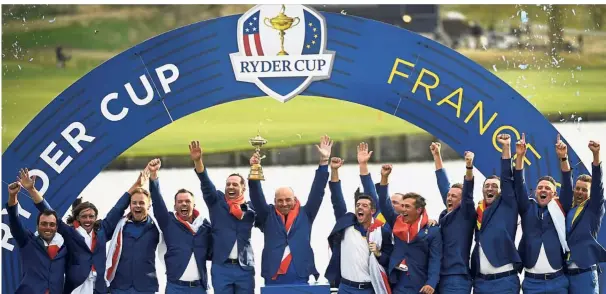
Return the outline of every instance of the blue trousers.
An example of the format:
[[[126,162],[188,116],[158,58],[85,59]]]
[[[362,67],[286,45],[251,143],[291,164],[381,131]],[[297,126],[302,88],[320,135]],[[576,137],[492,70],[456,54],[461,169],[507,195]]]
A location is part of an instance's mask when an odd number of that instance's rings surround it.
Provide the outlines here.
[[[415,285],[411,282],[410,277],[402,272],[398,271],[397,274],[397,282],[393,285],[392,286],[392,293],[395,294],[418,294],[420,290],[424,285]]]
[[[569,285],[569,294],[600,294],[599,290],[598,275],[597,270],[587,272],[576,275],[568,275]]]
[[[211,268],[212,283],[215,294],[254,294],[255,284],[254,271],[248,271],[244,270],[237,264],[213,264]]]
[[[522,289],[524,294],[568,294],[569,283],[567,277],[563,275],[551,280],[543,280],[525,277],[522,283]]]
[[[365,289],[359,289],[342,283],[339,285],[338,292],[340,294],[374,294],[374,290],[373,288]]]
[[[444,276],[440,276],[440,281],[438,285],[439,293],[442,294],[467,294],[471,293],[472,281],[470,277],[466,275],[446,275]]]
[[[155,294],[156,292],[154,291],[150,292],[146,292],[138,291],[133,287],[132,287],[128,289],[116,289],[112,288],[111,291],[112,294]]]
[[[294,262],[291,262],[288,268],[286,273],[282,275],[278,275],[278,277],[274,280],[270,278],[268,279],[264,279],[265,283],[265,285],[288,284],[308,284],[309,280],[309,277],[304,277],[306,278],[299,277],[294,266]]]
[[[514,275],[492,280],[485,280],[477,277],[474,281],[474,294],[497,294],[495,293],[504,294],[518,294],[520,290],[520,284],[518,275]]]
[[[165,293],[168,294],[206,294],[206,289],[203,287],[205,286],[191,287],[174,284],[173,283],[167,282],[166,286],[166,290]]]

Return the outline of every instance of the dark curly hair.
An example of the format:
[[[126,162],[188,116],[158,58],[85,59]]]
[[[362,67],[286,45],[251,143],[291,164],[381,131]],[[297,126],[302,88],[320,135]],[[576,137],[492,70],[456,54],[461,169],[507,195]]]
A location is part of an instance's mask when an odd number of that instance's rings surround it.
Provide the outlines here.
[[[77,198],[72,204],[72,211],[71,215],[67,217],[66,223],[71,226],[73,226],[74,221],[76,221],[78,216],[80,212],[87,209],[91,209],[95,212],[95,216],[98,216],[98,210],[95,205],[90,202],[87,201],[83,203],[81,198]],[[97,220],[93,225],[93,231],[97,231],[100,227],[101,220]]]

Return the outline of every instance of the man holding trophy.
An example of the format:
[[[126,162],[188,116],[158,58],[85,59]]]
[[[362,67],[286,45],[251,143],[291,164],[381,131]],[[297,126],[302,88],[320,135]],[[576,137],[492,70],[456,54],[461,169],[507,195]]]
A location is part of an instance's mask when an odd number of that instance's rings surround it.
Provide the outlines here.
[[[256,151],[250,160],[251,170],[249,177],[249,189],[250,197],[257,214],[257,225],[264,234],[264,248],[262,254],[261,276],[265,279],[265,285],[280,284],[307,284],[311,274],[318,280],[319,274],[315,267],[314,254],[310,244],[312,224],[321,206],[329,176],[328,167],[329,159],[331,154],[332,142],[328,136],[323,136],[319,145],[315,145],[320,153],[320,165],[316,171],[315,176],[306,205],[302,206],[291,187],[280,187],[275,192],[274,204],[268,204],[262,189],[261,182],[263,175],[260,163],[260,146],[267,142],[258,136],[259,140],[255,141],[251,140],[251,144],[256,147]]]

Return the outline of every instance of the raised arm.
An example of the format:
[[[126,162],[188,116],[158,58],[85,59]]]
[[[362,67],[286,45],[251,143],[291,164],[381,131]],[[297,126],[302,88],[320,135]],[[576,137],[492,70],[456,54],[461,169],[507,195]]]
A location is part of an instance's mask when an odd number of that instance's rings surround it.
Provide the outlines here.
[[[517,200],[519,213],[521,215],[525,214],[531,204],[530,199],[529,201],[528,193],[525,181],[524,168],[524,160],[527,149],[524,132],[521,139],[516,142],[516,157],[515,161],[514,182],[514,193]]]
[[[249,178],[248,180],[249,190],[249,195],[254,208],[256,213],[256,223],[258,223],[257,227],[262,228],[265,222],[270,211],[270,208],[265,198],[260,180],[253,180]],[[260,164],[259,154],[254,153],[250,160],[250,165],[256,164]]]
[[[161,161],[158,159],[154,159],[148,164],[147,168],[150,172],[149,185],[149,191],[151,195],[153,205],[152,205],[154,216],[158,222],[159,227],[163,230],[168,226],[170,219],[170,214],[161,193],[159,185],[158,172],[161,166]]]
[[[441,156],[441,144],[437,142],[433,142],[430,146],[430,150],[432,154],[435,165],[435,172],[438,188],[443,201],[444,205],[447,205],[447,196],[451,185],[446,173],[443,168],[443,164]]]
[[[19,218],[19,212],[18,214],[19,207],[17,198],[20,191],[21,187],[16,181],[8,186],[9,198],[8,196],[7,210],[9,221],[9,225],[10,231],[17,244],[20,248],[24,247],[27,243],[29,239],[27,234],[31,234],[25,227]]]
[[[573,181],[571,169],[567,154],[567,146],[563,141],[562,143],[560,135],[558,133],[555,147],[557,156],[560,160],[561,178],[561,186],[559,195],[559,199],[562,206],[566,215],[572,207],[573,203]]]
[[[331,178],[329,183],[329,187],[331,194],[331,200],[335,217],[337,220],[341,217],[346,214],[347,210],[342,191],[341,184],[338,173],[338,169],[343,165],[343,159],[336,157],[331,158]]]
[[[501,171],[501,197],[503,197],[503,201],[511,205],[517,205],[514,189],[513,182],[513,176],[511,158],[511,146],[510,148],[511,139],[510,135],[506,134],[499,134],[497,138],[498,142],[500,143],[502,148]]]
[[[392,170],[392,166],[388,164],[382,165],[381,174],[381,179],[380,183],[376,187],[377,192],[379,200],[379,206],[383,216],[391,228],[393,228],[395,221],[397,216],[393,207],[391,203],[390,198],[388,194],[388,179],[390,174]]]
[[[28,169],[24,168],[19,171],[18,181],[21,186],[29,193],[34,203],[40,212],[44,211],[46,209],[52,210],[48,204],[44,205],[37,205],[43,202],[43,197],[35,187],[35,181],[37,177],[35,176],[30,177]]]
[[[200,181],[203,198],[208,207],[211,207],[216,202],[218,198],[218,194],[216,188],[210,179],[203,163],[202,157],[203,151],[200,146],[199,141],[192,141],[189,146],[190,153],[190,157],[194,163],[196,173]]]
[[[27,190],[35,205],[38,211],[41,212],[48,210],[55,211],[43,197],[35,187],[36,176],[30,177],[27,169],[21,169],[19,175],[19,183]],[[69,234],[74,232],[74,228],[68,225],[59,217],[57,220],[57,230],[60,234],[65,235]]]
[[[474,218],[476,217],[476,213],[474,200],[473,196],[474,188],[473,163],[474,157],[474,153],[466,150],[465,154],[466,174],[465,174],[462,193],[462,199],[461,210],[463,214],[469,217]]]
[[[30,177],[29,173],[27,168],[20,170],[18,180],[20,185],[25,188],[30,195],[35,205],[39,212],[42,212],[46,210],[54,210],[50,206],[47,201],[45,201],[43,197],[35,187],[36,176]]]
[[[313,223],[318,212],[325,194],[325,190],[329,175],[328,168],[328,164],[333,143],[328,136],[322,136],[320,144],[316,146],[320,154],[320,165],[316,171],[314,179],[307,202],[305,206],[305,211],[311,223]]]
[[[366,194],[372,198],[374,203],[378,203],[378,199],[377,192],[368,168],[368,162],[373,152],[374,151],[368,151],[368,144],[363,142],[358,145],[357,150],[357,158],[359,165],[360,173],[360,177],[364,192]],[[380,214],[380,209],[377,204],[377,208],[373,218]]]
[[[131,194],[129,192],[125,192],[111,209],[106,216],[101,222],[101,226],[104,230],[107,240],[111,239],[114,231],[118,223],[123,216],[126,209],[129,207]]]
[[[590,193],[590,197],[588,201],[588,205],[593,211],[600,212],[599,216],[602,217],[604,213],[604,189],[602,177],[603,174],[601,164],[599,150],[600,152],[600,143],[596,141],[589,141],[589,147],[593,154],[592,171],[592,176]]]

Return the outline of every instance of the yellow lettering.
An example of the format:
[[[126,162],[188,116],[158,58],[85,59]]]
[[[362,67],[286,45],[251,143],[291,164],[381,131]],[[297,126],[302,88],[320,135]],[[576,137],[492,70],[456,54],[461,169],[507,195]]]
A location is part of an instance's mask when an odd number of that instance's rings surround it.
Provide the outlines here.
[[[507,125],[503,125],[495,130],[492,137],[492,141],[493,145],[498,152],[502,152],[502,148],[499,147],[496,140],[498,134],[502,133],[505,130],[510,130],[513,132],[517,139],[514,141],[512,138],[512,142],[519,140],[520,136],[519,132],[514,127]]]
[[[397,68],[399,64],[404,64],[410,67],[414,67],[414,64],[402,59],[398,58],[396,58],[396,59],[391,72],[387,83],[390,84],[391,84],[394,76],[395,75],[401,76],[405,78],[408,78],[409,75],[402,72],[397,71]]]
[[[483,112],[483,102],[480,100],[472,110],[467,117],[464,122],[468,123],[471,118],[474,114],[475,112],[479,110],[479,122],[480,134],[481,136],[485,132],[495,119],[498,114],[496,111],[488,121],[484,127]],[[494,136],[493,137],[493,144],[495,141],[496,135]]]
[[[540,160],[542,157],[540,155],[530,143],[527,143],[527,149],[531,151],[537,158],[538,159]],[[530,162],[526,161],[529,165],[530,165]]]
[[[423,86],[425,89],[426,94],[428,101],[431,101],[431,97],[429,89],[435,89],[438,85],[440,80],[439,79],[438,75],[430,71],[423,68],[419,75],[419,76],[416,81],[412,90],[412,93],[415,93],[419,85]],[[432,85],[425,84],[425,83],[421,81],[424,75],[424,74],[428,74],[434,78],[434,84]]]
[[[528,159],[525,155],[524,160],[525,164],[529,165],[529,166],[533,164],[528,160]],[[514,154],[512,158],[513,159],[512,166],[515,166],[515,161],[517,157],[517,154]]]
[[[463,90],[462,88],[458,88],[446,97],[437,103],[438,107],[439,106],[444,103],[445,103],[453,107],[457,110],[457,114],[456,115],[458,119],[460,117],[462,98],[463,94]],[[456,104],[449,100],[455,95],[458,94],[458,101]]]
[[[495,130],[493,134],[492,141],[493,145],[498,152],[502,152],[502,148],[497,144],[496,139],[497,135],[501,133],[505,130],[511,130],[514,134],[516,138],[514,141],[512,137],[512,144],[515,144],[515,140],[516,141],[520,139],[520,133],[513,127],[508,125],[504,125]],[[530,143],[527,143],[527,148],[536,156],[539,161],[542,157]],[[524,160],[525,164],[529,165],[533,164],[529,161],[527,156],[525,156]],[[513,158],[514,160],[517,158],[517,154],[514,154]]]

